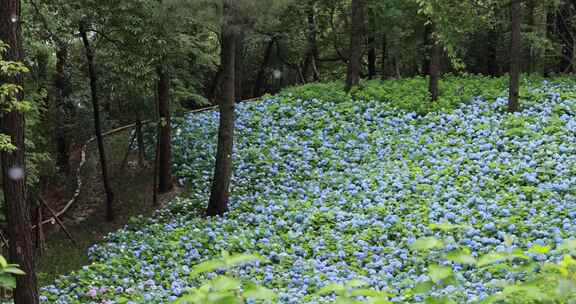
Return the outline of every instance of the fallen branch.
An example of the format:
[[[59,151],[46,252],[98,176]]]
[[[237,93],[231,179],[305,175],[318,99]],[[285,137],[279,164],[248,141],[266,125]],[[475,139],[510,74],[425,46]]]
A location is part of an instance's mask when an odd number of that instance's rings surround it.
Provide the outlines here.
[[[80,194],[82,186],[81,171],[86,161],[86,152],[87,144],[83,144],[81,151],[81,161],[76,171],[77,187],[73,196],[67,203],[63,209],[59,212],[55,214],[55,217],[60,217],[65,214],[68,210],[76,201]],[[39,224],[42,225],[54,222],[54,218],[50,218],[43,221]],[[32,229],[38,228],[38,225],[33,225]]]
[[[41,196],[39,196],[38,199],[43,206],[48,210],[53,217],[53,218],[58,224],[65,233],[67,236],[75,246],[78,246],[78,244],[71,234],[67,229],[64,224],[56,214],[49,206]]]

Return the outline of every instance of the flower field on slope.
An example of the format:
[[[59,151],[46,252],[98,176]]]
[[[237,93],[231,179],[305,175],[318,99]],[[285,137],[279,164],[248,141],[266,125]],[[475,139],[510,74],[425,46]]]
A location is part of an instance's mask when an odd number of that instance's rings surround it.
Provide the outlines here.
[[[512,115],[504,113],[506,98],[489,101],[479,97],[455,110],[421,116],[396,110],[389,104],[376,101],[356,101],[338,102],[273,98],[259,103],[239,104],[231,211],[226,218],[208,219],[197,216],[207,200],[215,150],[218,115],[213,112],[192,116],[178,127],[174,151],[178,175],[190,191],[188,198],[178,199],[152,219],[138,219],[131,225],[109,236],[106,243],[94,247],[89,254],[95,263],[43,289],[43,299],[49,303],[169,303],[197,282],[189,279],[191,266],[220,255],[220,251],[258,253],[270,263],[247,265],[234,271],[239,277],[277,290],[280,303],[323,303],[313,292],[330,282],[345,282],[358,277],[374,288],[394,292],[412,287],[425,278],[428,258],[409,249],[414,240],[428,236],[442,237],[452,245],[470,248],[472,255],[508,250],[505,240],[511,238],[515,247],[526,248],[536,244],[554,246],[576,235],[576,86],[544,84],[532,87],[533,99],[524,101],[524,112]],[[454,265],[462,284],[433,292],[451,294],[462,302],[474,302],[493,292],[490,282],[497,278],[514,279],[515,273],[495,273]],[[433,230],[431,224],[461,224],[461,229],[447,233]],[[554,260],[557,255],[553,252],[533,258]],[[408,301],[418,300],[418,296],[399,300]]]

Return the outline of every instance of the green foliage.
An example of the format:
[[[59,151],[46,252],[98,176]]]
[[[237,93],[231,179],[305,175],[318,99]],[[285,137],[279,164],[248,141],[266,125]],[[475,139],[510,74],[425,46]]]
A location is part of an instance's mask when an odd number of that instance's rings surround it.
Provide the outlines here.
[[[357,304],[361,303],[374,304],[384,304],[393,303],[388,300],[392,296],[388,293],[383,291],[378,291],[370,289],[364,287],[368,285],[367,283],[359,280],[353,280],[343,284],[331,283],[320,289],[316,294],[322,295],[336,294],[335,304]],[[359,296],[363,298],[363,300],[358,300]]]
[[[227,271],[228,275],[219,275],[209,280],[204,282],[197,288],[190,290],[187,294],[176,301],[175,304],[243,304],[249,299],[258,303],[269,303],[276,298],[275,293],[267,288],[251,283],[244,283],[240,280],[233,277],[232,273],[229,272],[232,268],[255,261],[263,261],[260,257],[245,254],[231,255],[227,252],[223,252],[222,258],[209,260],[203,262],[193,267],[190,277],[197,277],[203,274],[218,271]]]
[[[414,0],[419,6],[418,13],[426,17],[429,23],[434,24],[435,28],[434,38],[442,43],[449,56],[454,67],[458,69],[463,69],[464,65],[461,54],[464,52],[461,46],[461,42],[476,28],[488,25],[491,18],[491,1],[478,1],[424,0]]]
[[[14,264],[9,264],[4,257],[0,255],[0,288],[12,289],[16,288],[16,280],[14,276],[19,275],[24,275],[25,273],[21,270],[20,270],[18,265]]]
[[[29,110],[30,104],[26,102],[18,102],[16,95],[21,94],[23,89],[21,86],[7,82],[3,82],[0,86],[0,111],[8,112],[13,111],[24,111]],[[27,73],[28,69],[21,63],[3,60],[0,56],[0,74],[9,77],[14,77],[23,73]],[[17,148],[12,144],[9,136],[0,133],[0,151],[6,151],[8,152],[13,151]],[[0,42],[0,54],[4,53],[9,46],[1,41]]]
[[[4,151],[11,152],[15,150],[16,150],[16,148],[11,142],[11,138],[8,136],[4,134],[0,134],[0,151]]]
[[[316,99],[333,102],[344,102],[348,100],[349,96],[344,90],[344,86],[339,82],[332,82],[328,83],[312,83],[299,86],[292,87],[284,89],[280,94],[283,97],[292,97],[304,100],[309,100]]]
[[[440,99],[434,103],[429,103],[427,78],[422,77],[388,80],[378,80],[364,81],[350,93],[356,101],[368,101],[375,100],[389,103],[392,107],[411,112],[415,112],[422,115],[430,112],[442,110],[450,110],[464,103],[470,102],[475,97],[479,95],[491,102],[503,94],[508,80],[504,78],[495,78],[478,75],[468,75],[458,76],[446,75],[440,85]],[[343,87],[339,82],[332,83],[314,83],[296,87],[287,88],[280,93],[281,96],[298,98],[305,100],[316,99],[344,103],[351,97],[343,91]]]
[[[26,138],[25,145],[28,153],[26,154],[27,170],[27,183],[30,185],[35,185],[39,177],[39,167],[44,163],[49,162],[49,155],[44,151],[40,152],[36,145],[36,140],[38,140],[38,133],[36,127],[40,120],[40,108],[37,101],[32,102],[27,100],[18,100],[18,94],[24,95],[24,89],[20,86],[9,82],[0,84],[0,111],[8,112],[13,111],[19,111],[25,114],[27,119]],[[0,58],[0,73],[5,76],[12,77],[21,76],[31,71],[22,63],[18,62],[5,61]],[[16,147],[12,144],[9,136],[0,133],[0,151],[5,151],[10,152],[16,150]],[[0,41],[0,54],[4,52],[9,46]],[[28,98],[30,94],[26,92],[25,97]],[[37,99],[41,99],[45,96],[37,96]]]
[[[556,263],[548,262],[538,262],[534,257],[551,253],[552,249],[548,246],[534,245],[525,251],[513,247],[511,238],[506,241],[510,250],[503,252],[490,252],[477,259],[471,256],[467,248],[440,253],[440,260],[446,260],[438,264],[432,261],[438,256],[429,250],[443,251],[445,242],[434,237],[417,239],[410,248],[424,254],[431,259],[427,274],[428,280],[416,283],[412,289],[406,289],[400,297],[406,299],[414,295],[426,295],[426,303],[435,303],[442,304],[455,303],[450,294],[442,296],[431,295],[435,289],[458,284],[459,270],[454,270],[453,265],[467,265],[484,269],[485,273],[523,273],[524,275],[513,281],[502,280],[496,281],[497,292],[484,299],[482,303],[550,303],[567,303],[576,296],[576,260],[572,256],[576,251],[576,241],[570,240],[555,249],[564,254],[561,260]],[[251,283],[245,284],[230,276],[220,275],[203,283],[175,302],[175,304],[212,303],[218,304],[231,303],[245,303],[246,299],[257,301],[272,301],[276,297],[273,291]],[[360,280],[353,280],[343,284],[329,283],[317,291],[315,295],[322,296],[335,295],[334,304],[389,304],[392,293],[365,288],[368,284]],[[229,270],[235,266],[260,259],[249,255],[230,255],[225,252],[222,259],[208,260],[194,267],[192,276],[219,270]]]
[[[25,111],[31,106],[26,102],[17,101],[17,96],[23,92],[23,88],[19,85],[8,82],[3,82],[0,86],[0,109],[5,112],[14,111]],[[30,72],[23,63],[3,60],[0,56],[0,74],[6,77],[14,77]],[[9,47],[8,45],[0,41],[0,54],[4,53]]]
[[[523,274],[512,280],[496,280],[494,286],[498,291],[483,300],[482,303],[569,303],[576,295],[576,261],[572,256],[576,251],[576,242],[572,240],[567,241],[555,250],[556,254],[563,253],[562,258],[557,262],[539,262],[538,256],[552,254],[552,247],[536,244],[524,251],[518,248],[514,248],[512,239],[508,238],[506,242],[508,249],[504,251],[492,252],[482,255],[477,259],[471,256],[467,248],[446,253],[441,245],[446,243],[438,239],[432,237],[416,240],[411,248],[433,256],[428,250],[433,248],[441,251],[440,258],[454,264],[443,262],[436,264],[431,260],[428,270],[428,280],[417,283],[413,289],[406,291],[406,296],[417,294],[427,294],[427,303],[455,303],[449,295],[439,297],[430,295],[434,289],[458,284],[458,271],[454,270],[453,265],[467,265],[480,268],[486,273],[490,273],[495,275],[513,273]]]
[[[422,238],[414,242],[411,246],[412,249],[415,250],[421,251],[434,249],[444,247],[443,243],[439,240],[435,238],[431,237],[427,238]]]

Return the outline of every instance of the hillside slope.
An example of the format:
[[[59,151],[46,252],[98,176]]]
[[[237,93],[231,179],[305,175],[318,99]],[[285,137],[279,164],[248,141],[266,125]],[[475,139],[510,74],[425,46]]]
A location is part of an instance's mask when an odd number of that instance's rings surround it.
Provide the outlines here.
[[[189,280],[190,267],[201,261],[220,255],[220,251],[258,253],[271,261],[266,265],[252,264],[236,270],[238,276],[277,290],[280,295],[279,303],[319,303],[313,292],[330,281],[344,282],[354,278],[366,280],[374,288],[388,288],[393,292],[412,287],[424,278],[428,260],[408,247],[417,238],[434,235],[445,239],[453,247],[468,247],[475,256],[491,251],[508,250],[504,236],[511,236],[515,247],[529,248],[532,244],[553,245],[576,236],[576,109],[575,86],[545,84],[531,88],[531,99],[524,100],[525,110],[515,115],[504,114],[506,99],[486,100],[481,96],[453,110],[420,116],[395,109],[391,104],[377,101],[325,101],[275,97],[262,102],[239,104],[232,209],[226,218],[206,219],[198,216],[207,199],[216,141],[217,113],[196,115],[179,124],[174,149],[179,179],[191,190],[187,197],[178,199],[152,219],[137,218],[132,225],[109,236],[106,243],[94,247],[90,252],[94,263],[44,289],[44,301],[50,303],[170,303],[196,282]],[[486,284],[497,277],[513,279],[515,274],[484,273],[476,269],[453,265],[462,271],[461,286],[450,286],[445,289],[465,303],[480,299],[494,290]],[[447,223],[462,225],[461,229],[447,233],[433,230],[430,224]],[[553,260],[557,254],[553,252],[537,258]]]

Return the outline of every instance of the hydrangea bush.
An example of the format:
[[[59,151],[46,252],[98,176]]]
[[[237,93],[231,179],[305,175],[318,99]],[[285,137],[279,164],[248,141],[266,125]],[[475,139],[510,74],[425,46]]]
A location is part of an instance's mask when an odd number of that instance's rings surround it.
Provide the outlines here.
[[[207,200],[215,151],[218,116],[216,111],[192,116],[177,124],[174,152],[177,173],[188,192],[150,219],[138,218],[125,228],[108,236],[106,242],[92,248],[89,253],[93,263],[43,289],[43,302],[51,303],[171,303],[204,280],[218,277],[218,271],[196,277],[191,270],[194,265],[219,256],[223,252],[258,254],[268,262],[254,261],[230,271],[234,278],[276,290],[278,303],[326,303],[335,299],[333,294],[317,291],[361,280],[372,290],[386,291],[393,302],[420,302],[431,296],[438,298],[446,295],[458,303],[477,303],[502,289],[498,282],[512,282],[525,278],[524,272],[495,268],[472,267],[465,262],[487,256],[500,257],[521,248],[531,248],[528,259],[541,263],[562,261],[560,245],[576,236],[576,85],[566,82],[527,83],[521,113],[505,114],[506,98],[478,96],[449,110],[422,115],[398,110],[395,104],[366,97],[344,101],[306,99],[287,93],[281,97],[270,97],[260,103],[239,103],[231,212],[224,218],[203,218],[200,213]],[[455,251],[467,253],[461,260],[444,258]],[[429,249],[442,247],[424,254],[419,249]],[[443,239],[442,246],[434,243],[437,238]]]

